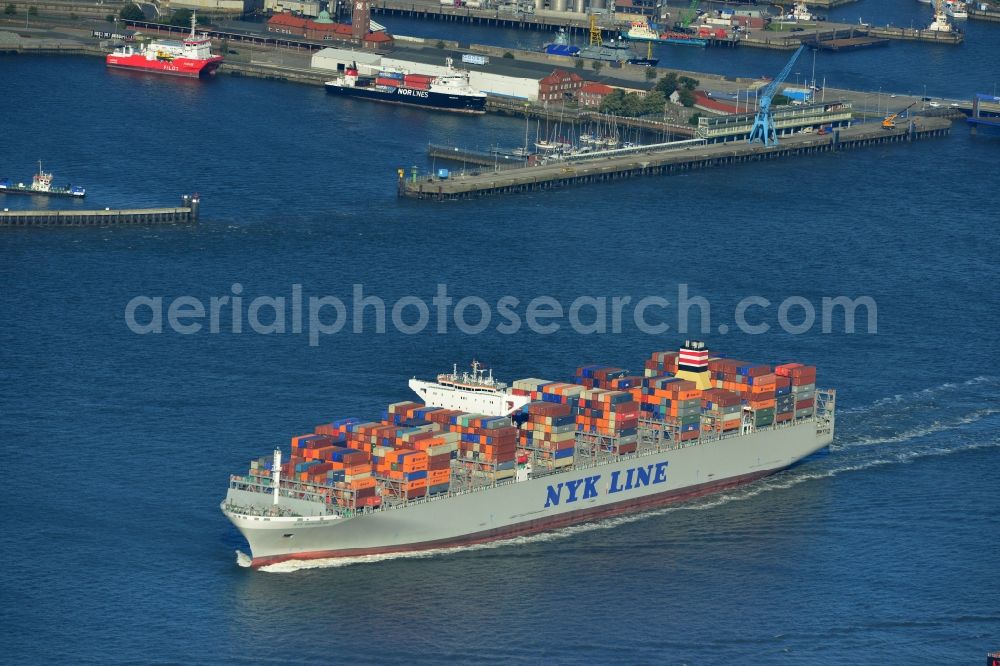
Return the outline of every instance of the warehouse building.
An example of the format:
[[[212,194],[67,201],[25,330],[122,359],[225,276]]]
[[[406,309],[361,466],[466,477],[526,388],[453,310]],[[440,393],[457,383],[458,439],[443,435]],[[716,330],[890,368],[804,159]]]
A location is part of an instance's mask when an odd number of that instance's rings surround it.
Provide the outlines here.
[[[786,135],[806,130],[810,131],[823,127],[850,126],[853,118],[851,102],[832,101],[834,102],[772,107],[775,127],[778,135]],[[698,120],[697,136],[711,143],[748,139],[756,117],[756,113],[742,113],[711,117],[702,116]]]

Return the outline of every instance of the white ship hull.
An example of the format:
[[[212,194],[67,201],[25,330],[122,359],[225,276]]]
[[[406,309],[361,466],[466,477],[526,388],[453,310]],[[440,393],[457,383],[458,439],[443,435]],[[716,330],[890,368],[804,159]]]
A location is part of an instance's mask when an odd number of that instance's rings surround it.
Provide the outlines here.
[[[588,465],[579,462],[569,471],[462,493],[457,493],[345,517],[325,515],[324,505],[281,496],[280,503],[300,516],[282,517],[264,515],[271,506],[272,495],[231,487],[221,508],[248,541],[254,568],[286,561],[347,557],[422,550],[469,545],[545,531],[616,514],[631,512],[692,498],[750,482],[786,468],[832,443],[833,419],[828,420],[811,418],[750,433],[651,453],[622,456],[608,463]]]

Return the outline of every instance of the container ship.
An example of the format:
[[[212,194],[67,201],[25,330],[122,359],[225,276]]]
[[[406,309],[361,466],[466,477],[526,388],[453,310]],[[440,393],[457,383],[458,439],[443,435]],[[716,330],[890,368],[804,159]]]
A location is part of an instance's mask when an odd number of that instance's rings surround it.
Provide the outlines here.
[[[196,16],[192,13],[190,35],[182,41],[172,40],[155,40],[143,46],[135,47],[128,45],[120,46],[106,56],[107,67],[151,72],[191,78],[214,76],[224,57],[211,54],[211,39],[205,35],[197,36],[195,32]]]
[[[536,533],[617,514],[630,513],[739,486],[782,470],[830,444],[834,435],[835,390],[816,390],[816,368],[794,362],[773,366],[711,356],[702,342],[688,340],[678,351],[653,352],[639,375],[611,365],[580,366],[571,381],[522,378],[508,386],[474,363],[471,372],[441,374],[435,382],[412,378],[410,386],[424,402],[399,402],[389,405],[378,421],[346,418],[318,425],[310,432],[292,437],[287,457],[282,449],[250,462],[248,473],[231,476],[221,510],[245,537],[251,554],[237,553],[239,564],[257,568],[282,562],[359,556],[465,546]]]
[[[377,101],[415,106],[436,110],[472,114],[485,114],[486,94],[470,86],[468,72],[454,68],[452,58],[447,58],[446,62],[448,73],[440,76],[423,75],[404,71],[380,70],[375,76],[360,76],[355,62],[346,69],[344,75],[324,84],[328,93]]]
[[[7,194],[18,194],[48,196],[65,196],[79,198],[85,197],[86,191],[85,187],[69,185],[62,187],[52,185],[53,174],[43,170],[41,162],[39,162],[39,171],[34,175],[30,186],[23,183],[15,183],[8,178],[0,179],[0,193]]]

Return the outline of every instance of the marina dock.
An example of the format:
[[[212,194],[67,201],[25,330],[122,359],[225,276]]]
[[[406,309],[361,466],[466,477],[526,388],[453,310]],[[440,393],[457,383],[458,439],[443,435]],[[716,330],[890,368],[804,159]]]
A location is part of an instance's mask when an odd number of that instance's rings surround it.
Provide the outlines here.
[[[613,181],[642,176],[666,175],[699,169],[881,145],[947,135],[952,123],[943,118],[917,116],[893,130],[883,129],[879,124],[873,123],[847,128],[838,128],[827,134],[799,134],[782,137],[778,145],[769,147],[740,141],[692,146],[687,142],[682,147],[657,149],[589,160],[480,172],[445,178],[411,176],[408,180],[403,170],[399,171],[398,196],[441,201],[474,198],[493,195],[540,191],[562,187]]]
[[[195,223],[198,219],[200,200],[198,195],[185,195],[182,199],[183,205],[179,207],[85,210],[29,210],[11,211],[5,208],[0,213],[0,227],[90,227],[113,226],[132,226]]]
[[[878,27],[872,26],[867,29],[867,36],[908,41],[920,41],[954,45],[961,44],[964,39],[964,33],[958,32],[941,32],[933,30],[906,28],[891,26]]]

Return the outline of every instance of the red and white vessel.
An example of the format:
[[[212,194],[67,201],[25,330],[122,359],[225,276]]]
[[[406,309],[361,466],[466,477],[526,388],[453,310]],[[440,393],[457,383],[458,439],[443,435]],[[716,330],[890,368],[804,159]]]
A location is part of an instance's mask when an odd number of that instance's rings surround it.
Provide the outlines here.
[[[155,40],[143,46],[137,47],[125,44],[106,56],[106,63],[109,67],[152,72],[194,78],[214,75],[216,71],[223,61],[223,56],[211,54],[211,40],[207,35],[197,36],[195,31],[196,17],[192,12],[190,35],[181,41],[173,40]]]

